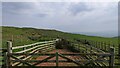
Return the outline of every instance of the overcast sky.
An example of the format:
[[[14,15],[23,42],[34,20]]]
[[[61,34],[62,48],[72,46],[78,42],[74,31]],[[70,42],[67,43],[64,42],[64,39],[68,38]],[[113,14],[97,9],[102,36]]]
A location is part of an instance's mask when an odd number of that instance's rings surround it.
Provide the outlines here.
[[[26,27],[30,27],[46,29],[55,29],[67,32],[78,33],[93,33],[100,34],[98,33],[106,34],[110,34],[110,36],[116,36],[118,31],[118,3],[116,2],[5,2],[3,3],[2,4],[2,25],[5,26],[11,26]]]

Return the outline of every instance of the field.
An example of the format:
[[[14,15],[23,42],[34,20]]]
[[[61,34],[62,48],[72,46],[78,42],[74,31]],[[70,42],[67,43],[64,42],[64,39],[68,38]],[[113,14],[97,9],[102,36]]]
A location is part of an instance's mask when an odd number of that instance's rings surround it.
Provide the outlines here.
[[[93,45],[97,45],[96,46],[98,49],[101,45],[103,49],[105,47],[106,47],[107,44],[107,47],[115,47],[115,54],[118,54],[118,37],[109,38],[105,37],[91,36],[84,35],[80,34],[74,34],[60,31],[56,30],[41,29],[31,28],[24,28],[12,27],[2,26],[2,42],[1,46],[4,48],[6,48],[6,43],[9,39],[10,40],[13,42],[13,47],[17,46],[21,46],[37,42],[52,40],[55,40],[56,38],[65,39],[71,43],[73,43],[75,44],[71,46],[76,47],[81,47],[81,46],[82,45],[82,47],[85,47],[85,45],[80,44],[79,45],[79,41],[83,41],[84,44],[84,41],[87,41]],[[85,50],[88,48],[83,49],[85,48],[79,48],[81,50]],[[100,44],[99,44],[97,43],[102,43]],[[103,43],[105,44],[101,44]],[[116,62],[118,62],[117,60]],[[78,45],[75,45],[76,44]]]
[[[24,28],[12,27],[8,27],[2,26],[2,44],[4,48],[7,40],[12,40],[14,44],[14,46],[24,45],[25,44],[29,44],[35,42],[48,40],[52,40],[57,38],[61,38],[68,39],[70,41],[75,42],[76,39],[83,39],[99,42],[103,42],[111,44],[117,46],[118,44],[118,39],[117,37],[111,38],[104,37],[90,36],[85,35],[77,34],[68,33],[55,30],[48,30],[42,29],[28,28]]]
[[[4,49],[6,47],[6,43],[8,40],[12,40],[13,42],[13,46],[19,46],[32,43],[36,42],[51,40],[58,38],[62,38],[67,39],[67,40],[73,42],[77,42],[75,41],[81,39],[85,40],[89,40],[95,42],[103,42],[109,45],[111,45],[115,47],[116,48],[117,48],[116,52],[117,50],[118,52],[118,37],[110,38],[105,37],[91,36],[83,35],[79,34],[75,34],[63,32],[55,30],[40,29],[30,28],[24,28],[12,27],[8,27],[2,26],[2,45]]]
[[[116,47],[118,52],[118,37],[110,38],[105,37],[91,36],[83,35],[79,34],[75,34],[63,32],[55,30],[40,29],[30,28],[26,28],[10,27],[2,26],[2,47],[4,48],[6,47],[6,43],[8,40],[12,40],[13,42],[13,46],[19,46],[32,43],[40,41],[44,41],[51,40],[58,38],[62,38],[67,39],[67,40],[73,42],[77,42],[75,41],[80,39],[87,40],[88,40],[96,42],[103,42],[109,45],[111,45],[115,47],[115,49]]]

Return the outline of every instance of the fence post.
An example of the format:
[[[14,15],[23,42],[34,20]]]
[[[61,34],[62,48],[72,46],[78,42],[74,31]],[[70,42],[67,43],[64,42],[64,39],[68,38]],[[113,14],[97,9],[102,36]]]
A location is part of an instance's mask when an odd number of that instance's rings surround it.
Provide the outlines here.
[[[58,52],[56,52],[56,65],[58,68]]]
[[[114,51],[115,51],[113,47],[110,47],[110,55],[111,53],[110,57],[109,66],[112,66],[113,68],[114,64]]]
[[[118,53],[120,56],[120,43],[118,46]]]
[[[8,66],[8,62],[7,53],[6,51],[4,59],[5,63],[5,67],[8,68],[10,68]]]
[[[102,42],[100,42],[100,48],[102,51]]]
[[[12,42],[11,41],[7,41],[7,68],[9,68],[11,66],[10,59],[11,61],[10,57],[10,53],[12,53]]]
[[[96,40],[95,42],[96,48],[98,48],[98,46],[96,44]]]
[[[92,46],[90,46],[90,53],[92,53]]]
[[[101,46],[101,50],[104,50],[104,42],[102,42]]]
[[[97,41],[96,44],[98,47],[99,48],[100,48],[99,43],[99,41]]]
[[[3,68],[6,67],[6,56],[7,58],[6,54],[6,50],[4,49],[2,49],[2,53],[3,61],[2,59],[3,67]]]
[[[104,44],[105,48],[105,52],[107,52],[107,44],[106,43]]]
[[[99,43],[100,48],[99,46],[100,51],[101,49],[101,40]]]
[[[93,43],[95,46],[96,49],[95,41],[93,41]]]
[[[26,50],[26,47],[23,47],[23,51]],[[25,66],[24,62],[22,65]],[[25,54],[27,52],[22,52]],[[23,56],[26,58],[26,55]]]

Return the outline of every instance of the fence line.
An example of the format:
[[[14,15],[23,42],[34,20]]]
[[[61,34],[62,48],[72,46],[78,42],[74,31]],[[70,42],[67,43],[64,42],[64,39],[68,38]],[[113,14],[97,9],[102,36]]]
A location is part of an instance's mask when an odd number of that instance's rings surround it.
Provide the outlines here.
[[[8,41],[7,44],[7,48],[8,54],[13,53],[39,53],[37,52],[41,50],[41,53],[44,48],[47,52],[47,48],[48,50],[55,49],[55,46],[54,45],[57,40],[58,42],[58,39],[55,40],[51,41],[38,42],[33,44],[21,46],[12,47],[12,42]],[[7,67],[11,66],[12,65],[17,65],[22,63],[18,62],[20,63],[12,63],[11,65],[10,61],[12,60],[10,56],[8,57],[8,61],[7,65],[8,63]],[[23,60],[29,59],[32,58],[32,54],[31,56],[27,56],[21,55],[16,57],[20,58],[18,59],[23,58],[25,58]],[[15,50],[19,50],[17,49],[22,49],[20,51],[14,52],[12,51]]]
[[[33,56],[37,55],[42,56],[50,56],[46,59],[42,60],[20,60],[14,57],[13,58],[15,59],[10,61],[19,62],[23,62],[27,65],[30,65],[24,62],[35,62],[37,63],[33,64],[33,66],[43,62],[55,62],[57,67],[58,65],[59,67],[59,62],[72,62],[78,65],[83,66],[81,65],[86,65],[87,63],[86,62],[90,63],[91,62],[96,62],[94,63],[99,62],[108,62],[109,66],[113,66],[113,60],[114,62],[113,58],[114,60],[113,56],[114,58],[113,52],[112,50],[112,53],[103,53],[105,54],[99,53],[84,53],[70,54],[60,54],[57,52],[53,54],[42,54],[36,53],[32,54],[28,53],[24,54],[26,53],[12,53],[10,54],[11,56],[16,55],[28,55],[26,56],[30,55],[34,55]],[[87,59],[77,60],[71,59],[65,56],[87,56],[85,55],[95,56],[99,57],[96,59],[92,59],[94,60]],[[106,57],[110,57],[109,58],[108,60],[100,59],[98,59],[102,56]],[[68,59],[66,60],[59,60],[58,56],[62,57],[63,58]],[[48,60],[53,57],[56,57],[56,60]],[[84,64],[82,63],[83,64],[77,62],[84,62]],[[115,50],[113,48],[110,49]]]
[[[110,47],[114,47],[115,49],[115,63],[113,64],[118,65],[120,65],[120,57],[119,59],[120,55],[120,44],[116,45],[114,45],[110,43],[101,42],[93,41],[82,39],[81,39],[77,42],[80,42],[76,44],[80,44],[81,43],[82,44],[87,44],[85,45],[84,45],[84,49],[85,47],[87,52],[88,47],[92,47],[90,51],[94,50],[92,51],[94,51],[98,50],[99,52],[103,52],[101,51],[105,52],[109,52],[110,51]],[[87,45],[89,46],[86,46]],[[95,48],[96,49],[94,49],[94,48]]]
[[[50,49],[55,48],[55,45],[57,41],[61,41],[58,39],[52,41],[38,42],[33,44],[27,45],[22,46],[12,47],[12,42],[8,41],[7,44],[7,52],[5,54],[6,62],[5,60],[6,64],[6,67],[14,66],[19,65],[28,65],[32,66],[29,62],[36,62],[33,66],[38,64],[44,62],[56,62],[56,66],[60,65],[59,64],[59,62],[72,62],[78,65],[87,65],[91,63],[91,62],[95,64],[96,66],[97,64],[101,66],[101,64],[107,65],[103,63],[99,63],[102,62],[108,62],[109,66],[114,66],[114,57],[115,59],[114,54],[115,56],[114,52],[114,48],[111,48],[110,46],[110,50],[109,52],[105,52],[102,50],[97,47],[99,46],[95,46],[98,44],[102,44],[101,43],[91,42],[96,44],[96,45],[88,45],[90,44],[85,42],[83,43],[87,45],[81,46],[83,45],[79,46],[75,46],[76,49],[81,50],[81,48],[87,48],[84,50],[85,51],[78,54],[60,54],[57,52],[54,54],[41,54],[43,53],[39,54],[40,49],[41,50],[52,50]],[[33,57],[31,56],[34,56],[37,55],[41,56],[45,55],[49,56],[49,57],[41,61],[33,60],[29,59]],[[87,61],[85,60],[74,60],[70,59],[67,57],[65,56],[82,56],[86,57]],[[62,57],[63,58],[67,59],[67,61],[57,60],[59,59],[58,56]],[[56,57],[56,60],[55,61],[53,60],[47,60],[53,57]],[[14,52],[14,50],[17,50],[20,49],[20,51]],[[81,64],[77,62],[85,62]],[[102,47],[101,45],[100,47]],[[90,54],[89,52],[90,50]],[[102,57],[102,61],[101,59]],[[95,51],[97,52],[94,52]]]

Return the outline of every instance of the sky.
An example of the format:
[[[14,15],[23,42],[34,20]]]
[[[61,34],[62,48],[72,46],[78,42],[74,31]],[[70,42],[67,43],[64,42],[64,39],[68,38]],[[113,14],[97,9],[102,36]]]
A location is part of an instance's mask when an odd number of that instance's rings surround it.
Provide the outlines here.
[[[25,27],[32,27],[42,29],[54,29],[66,32],[77,33],[87,34],[90,35],[107,36],[117,36],[118,30],[118,3],[116,2],[3,2],[2,5],[2,25],[4,26],[8,26]]]

